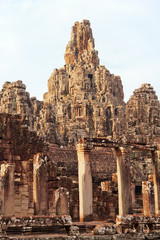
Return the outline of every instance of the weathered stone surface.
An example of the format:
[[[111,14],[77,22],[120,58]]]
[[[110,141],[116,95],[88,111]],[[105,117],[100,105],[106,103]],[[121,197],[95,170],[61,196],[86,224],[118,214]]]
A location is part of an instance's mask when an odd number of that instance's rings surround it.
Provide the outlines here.
[[[77,226],[71,226],[69,231],[69,235],[72,236],[79,236],[80,232],[79,234],[79,227]]]
[[[94,228],[93,233],[95,235],[105,235],[105,227],[102,223],[101,225],[98,225]]]
[[[0,92],[0,161],[1,165],[0,188],[0,211],[1,215],[32,216],[36,214],[46,214],[51,216],[59,214],[70,214],[75,221],[79,219],[78,167],[75,146],[80,137],[102,137],[109,140],[117,141],[126,145],[130,143],[145,144],[158,144],[160,140],[160,103],[152,87],[148,84],[144,84],[138,89],[134,93],[126,104],[123,100],[123,87],[120,77],[112,75],[105,67],[100,65],[89,21],[85,20],[81,23],[76,22],[72,28],[71,39],[67,45],[64,57],[65,65],[59,69],[55,69],[48,81],[48,92],[44,94],[43,102],[29,96],[26,90],[26,86],[19,80],[15,82],[6,82]],[[118,210],[118,195],[116,159],[111,148],[101,149],[97,147],[91,151],[91,168],[93,184],[93,220],[115,220]],[[152,174],[154,170],[152,166],[153,153],[144,151],[140,153],[132,151],[125,162],[131,164],[126,166],[123,176],[131,174],[135,212],[142,213],[142,181],[148,181],[148,176]],[[152,232],[152,227],[154,232],[159,231],[159,218],[148,219],[126,218],[116,231],[121,234],[111,237],[106,236],[116,230],[104,225],[96,228],[97,234],[104,232],[104,237],[100,236],[84,237],[86,239],[144,239],[144,235],[149,236],[147,231]],[[71,236],[64,239],[76,239],[84,239],[79,237],[75,226],[70,229]],[[30,227],[24,225],[23,232],[31,231]],[[135,235],[127,238],[126,234]],[[140,224],[138,229],[135,224]],[[49,148],[46,148],[46,141]],[[62,237],[56,239],[63,239]]]
[[[109,224],[102,223],[104,224],[100,224],[95,227],[93,231],[93,234],[96,235],[113,235],[117,234],[117,227],[115,223],[114,225],[112,224],[109,225]]]
[[[1,113],[0,116],[0,120],[1,128],[0,126],[1,135],[1,139],[0,146],[2,150],[1,151],[1,160],[19,161],[20,159],[25,161],[32,157],[35,153],[44,151],[47,145],[44,142],[42,138],[38,137],[35,131],[30,131],[30,130],[27,125],[23,125],[23,120],[22,120],[20,115],[17,115]]]
[[[159,232],[160,230],[160,218],[158,217],[152,216],[146,217],[148,216],[136,215],[134,216],[132,215],[124,216],[117,216],[117,221],[116,219],[117,224],[121,227],[121,233],[141,233],[148,234],[154,232]]]
[[[83,22],[82,23],[76,22],[72,28],[71,39],[71,40],[67,45],[65,55],[64,54],[65,62],[66,64],[70,64],[75,65],[73,64],[79,63],[82,65],[87,65],[91,64],[95,67],[97,67],[99,64],[98,53],[94,48],[94,40],[92,35],[92,31],[90,27],[90,22],[87,20],[83,20]]]
[[[62,215],[64,216],[45,216],[47,217],[42,216],[22,217],[1,217],[0,220],[1,232],[4,233],[13,233],[34,232],[49,232],[58,233],[58,231],[63,231],[59,228],[62,227],[62,229],[65,227],[69,227],[73,224],[72,221],[71,217],[66,215]]]
[[[148,144],[156,141],[156,138],[159,138],[160,134],[160,103],[157,97],[153,88],[150,84],[142,84],[142,85],[139,89],[135,90],[133,96],[132,95],[126,105],[126,117],[127,129],[126,133],[128,141],[133,142]]]
[[[26,92],[26,86],[23,84],[21,80],[19,80],[15,82],[5,82],[0,93],[0,112],[2,113],[19,114],[22,116],[22,120],[24,125],[27,125],[34,129],[38,130],[34,124],[36,118],[39,114],[40,109],[42,108],[43,104],[41,101],[37,101],[35,97],[31,98],[28,92]]]
[[[85,20],[82,23],[76,22],[72,29],[71,40],[66,47],[65,60],[66,64],[63,68],[55,70],[48,81],[48,93],[44,93],[44,105],[50,104],[52,106],[55,113],[55,121],[57,128],[57,136],[61,144],[75,144],[80,137],[91,136],[109,136],[114,138],[121,135],[124,129],[124,112],[125,104],[123,100],[123,89],[120,77],[112,74],[103,66],[99,65],[98,53],[94,48],[94,41],[89,21]]]
[[[54,112],[52,112],[52,106],[48,105],[47,106],[43,106],[43,102],[42,101],[38,101],[35,97],[30,98],[30,96],[28,92],[26,92],[26,86],[21,82],[23,81],[18,80],[18,81],[10,83],[11,82],[5,82],[1,91],[0,92],[0,113],[20,114],[21,116],[22,121],[23,125],[29,126],[31,130],[32,130],[36,131],[38,135],[42,137],[46,140],[50,142],[56,142],[55,124],[54,126],[53,124],[55,123],[54,118]]]
[[[27,125],[23,125],[23,121],[19,115],[13,115],[5,113],[0,113],[1,132],[0,147],[1,151],[0,160],[1,169],[0,180],[1,184],[0,191],[1,195],[0,196],[1,204],[0,211],[1,215],[11,216],[12,215],[18,216],[23,215],[33,215],[34,211],[33,192],[33,158],[37,153],[41,154],[42,159],[45,155],[47,150],[47,146],[42,139],[37,136],[36,132],[32,131],[28,129]]]
[[[98,53],[95,49],[95,46],[91,28],[88,20],[84,20],[82,23],[76,22],[72,28],[71,39],[67,45],[65,55],[65,65],[59,69],[55,69],[48,81],[48,92],[44,94],[44,102],[39,101],[34,98],[30,98],[29,93],[25,92],[26,87],[20,80],[12,83],[8,82],[5,83],[0,93],[0,112],[10,113],[13,114],[18,113],[22,115],[23,124],[26,124],[36,131],[38,135],[43,136],[49,143],[57,143],[61,145],[75,145],[77,141],[80,137],[93,137],[105,136],[110,138],[142,143],[147,143],[155,141],[159,139],[160,131],[160,104],[156,95],[150,84],[143,84],[140,89],[137,89],[125,106],[123,99],[123,88],[121,80],[119,76],[115,76],[108,71],[104,66],[99,65]]]

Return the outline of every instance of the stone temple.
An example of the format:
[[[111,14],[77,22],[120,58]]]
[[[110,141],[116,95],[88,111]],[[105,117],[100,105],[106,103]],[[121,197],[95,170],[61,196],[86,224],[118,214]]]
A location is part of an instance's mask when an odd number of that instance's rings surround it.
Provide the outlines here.
[[[1,239],[114,239],[160,239],[160,103],[152,86],[145,83],[133,93],[128,102],[124,102],[123,84],[120,77],[110,73],[108,69],[100,64],[89,20],[84,20],[80,23],[76,22],[72,28],[71,39],[67,44],[64,56],[65,64],[62,68],[54,70],[48,81],[48,92],[44,93],[43,101],[39,101],[34,97],[30,98],[30,94],[26,90],[26,86],[19,80],[15,82],[5,82],[0,93],[0,231]]]

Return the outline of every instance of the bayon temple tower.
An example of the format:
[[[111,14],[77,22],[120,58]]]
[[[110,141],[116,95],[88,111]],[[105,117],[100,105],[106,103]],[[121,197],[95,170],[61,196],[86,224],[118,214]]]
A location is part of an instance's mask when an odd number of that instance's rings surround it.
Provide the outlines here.
[[[30,96],[21,80],[14,82],[5,82],[0,92],[0,213],[1,217],[0,221],[2,235],[13,231],[18,233],[31,232],[58,233],[64,230],[71,235],[79,234],[79,229],[86,229],[91,235],[91,228],[94,234],[106,234],[118,236],[125,233],[132,234],[144,234],[160,232],[160,160],[160,103],[153,88],[149,83],[145,83],[135,90],[126,104],[124,100],[124,95],[122,82],[120,76],[115,76],[106,67],[101,65],[95,45],[89,20],[84,20],[80,23],[76,21],[72,29],[71,38],[67,45],[64,56],[65,64],[61,69],[55,69],[48,80],[48,92],[44,93],[42,102]],[[88,225],[84,223],[81,228],[78,222],[93,221],[104,221],[102,225],[95,227],[95,223]]]

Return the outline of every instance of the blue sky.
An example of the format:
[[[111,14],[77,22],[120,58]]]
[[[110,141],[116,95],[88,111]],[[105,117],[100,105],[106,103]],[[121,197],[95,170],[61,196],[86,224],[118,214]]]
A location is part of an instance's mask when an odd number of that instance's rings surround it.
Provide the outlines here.
[[[64,64],[64,58],[65,48],[70,38],[71,32],[71,28],[75,21],[82,21],[84,18],[90,20],[95,40],[95,48],[99,51],[100,64],[105,66],[112,73],[116,75],[120,75],[124,87],[125,101],[127,101],[135,89],[140,87],[141,83],[151,83],[160,99],[160,88],[159,88],[160,74],[160,0],[0,0],[0,90],[5,81],[11,81],[22,80],[31,96],[35,96],[42,101],[43,95],[47,90],[47,83],[48,79],[55,68],[61,68]]]

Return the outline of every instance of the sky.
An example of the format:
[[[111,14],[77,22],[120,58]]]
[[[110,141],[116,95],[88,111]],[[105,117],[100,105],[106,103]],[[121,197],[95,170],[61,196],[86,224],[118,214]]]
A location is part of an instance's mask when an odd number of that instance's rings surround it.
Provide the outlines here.
[[[43,95],[47,90],[47,82],[51,74],[55,68],[61,68],[65,64],[64,59],[65,49],[71,35],[71,28],[77,20],[81,22],[84,18],[90,21],[96,48],[100,59],[100,65],[104,65],[113,74],[120,75],[124,89],[125,101],[128,101],[134,90],[138,88],[144,83],[150,83],[154,88],[159,99],[160,99],[160,86],[159,88],[160,75],[160,0],[0,0],[0,90],[5,81],[12,81],[22,80],[31,97],[36,96],[38,100],[43,100]]]

